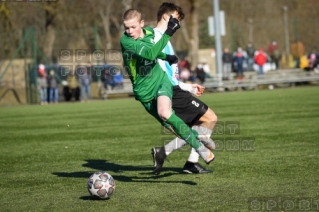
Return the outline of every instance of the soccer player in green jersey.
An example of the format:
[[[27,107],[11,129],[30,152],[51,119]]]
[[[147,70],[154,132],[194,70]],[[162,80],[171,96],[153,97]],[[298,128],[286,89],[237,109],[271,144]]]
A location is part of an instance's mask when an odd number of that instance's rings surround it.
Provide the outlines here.
[[[168,61],[171,63],[177,62],[176,56],[168,55],[161,52],[171,37],[176,31],[180,27],[178,19],[174,18],[169,19],[166,31],[160,40],[154,44],[154,32],[152,28],[144,27],[144,22],[141,18],[141,13],[133,9],[128,9],[123,16],[123,23],[125,28],[125,32],[122,36],[120,41],[122,52],[122,56],[124,61],[124,65],[129,74],[133,86],[133,90],[136,100],[140,101],[146,110],[160,122],[164,126],[171,130],[193,147],[208,165],[214,158],[213,153],[202,144],[197,138],[198,134],[187,126],[184,121],[183,121],[173,113],[171,106],[172,92],[173,87],[165,72],[156,61],[157,58],[163,59]]]

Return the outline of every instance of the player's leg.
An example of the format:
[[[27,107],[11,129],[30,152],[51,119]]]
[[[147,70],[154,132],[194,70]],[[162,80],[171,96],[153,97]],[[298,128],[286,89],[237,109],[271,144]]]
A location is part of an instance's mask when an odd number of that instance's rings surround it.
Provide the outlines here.
[[[183,120],[190,126],[194,124],[202,124],[202,126],[194,126],[193,128],[198,131],[201,142],[206,144],[211,149],[215,148],[214,142],[210,138],[213,129],[217,121],[217,117],[214,112],[210,109],[202,102],[193,96],[189,93],[182,90],[178,87],[174,87],[173,108],[178,116]],[[206,173],[211,172],[201,166],[198,162],[199,156],[197,152],[193,149],[183,169],[186,173]],[[176,138],[163,147],[154,147],[152,150],[153,159],[156,153],[162,148],[165,150],[165,154],[168,155],[175,150],[181,148],[187,144],[184,140],[179,138]],[[154,159],[154,164],[156,167],[156,162]]]
[[[215,113],[209,108],[208,109],[204,115],[195,123],[199,125],[196,125],[192,127],[192,128],[196,130],[199,134],[198,138],[202,137],[201,142],[205,144],[203,145],[209,146],[211,146],[207,148],[214,149],[215,149],[215,143],[210,143],[211,139],[210,138],[214,127],[217,122],[217,117]],[[206,169],[202,166],[200,165],[199,160],[199,156],[197,152],[192,148],[191,152],[183,168],[183,172],[188,173],[210,173],[211,171]]]
[[[206,105],[195,97],[191,97],[192,101],[195,101],[200,104],[204,104],[205,106],[203,107],[206,112],[195,108],[191,109],[198,112],[198,115],[190,122],[196,124],[192,128],[196,130],[199,134],[198,138],[200,138],[201,142],[207,147],[212,150],[215,149],[215,144],[210,138],[214,127],[217,122],[217,117],[213,110],[212,110]],[[199,163],[199,156],[197,152],[192,148],[191,152],[187,160],[184,165],[183,170],[183,172],[188,173],[211,173],[212,171],[205,168]],[[182,113],[184,113],[188,114],[188,111],[178,110],[180,116],[183,117]],[[195,120],[200,116],[199,121]]]
[[[157,111],[159,112],[159,116],[165,121],[165,123],[171,126],[176,134],[184,140],[199,152],[199,151],[203,151],[199,153],[202,156],[206,163],[208,163],[212,160],[212,156],[210,153],[207,157],[209,158],[206,158],[206,156],[204,152],[210,152],[208,150],[197,138],[198,135],[194,133],[194,131],[186,125],[186,123],[172,112],[170,112],[166,110],[162,110],[163,108]],[[163,103],[167,105],[167,97],[163,97],[161,96],[158,100],[158,106]]]
[[[217,121],[217,117],[213,111],[204,103],[195,97],[190,94],[190,93],[180,89],[179,86],[175,86],[173,96],[173,107],[175,114],[183,120],[188,126],[201,125],[193,128],[195,130],[200,133],[198,137],[201,142],[205,144],[206,147],[210,149],[214,149],[214,143],[210,138],[213,129]],[[185,145],[185,143],[180,139],[174,139],[171,144],[172,145],[168,144],[166,150],[168,154],[177,149]]]
[[[169,83],[163,83],[160,87],[157,92],[157,108],[158,114],[164,122],[171,126],[176,134],[197,150],[201,145],[201,143],[197,140],[196,136],[193,132],[186,124],[186,123],[172,112],[172,106],[171,99],[173,94],[172,91],[172,85]]]
[[[171,84],[167,83],[162,85],[159,89],[157,93],[158,94],[157,101],[157,105],[158,115],[164,120],[167,125],[171,126],[176,134],[194,148],[204,160],[208,165],[214,158],[213,153],[198,141],[197,136],[188,126],[184,121],[174,114],[171,108],[172,88]],[[154,148],[153,151],[154,159],[156,167],[155,172],[157,174],[159,174],[162,167],[164,161],[163,158],[165,159],[166,153],[164,157],[165,149],[161,147],[158,152]]]
[[[218,120],[218,119],[214,111],[206,106],[207,107],[207,111],[200,117],[198,121],[193,120],[194,125],[193,128],[194,129],[199,133],[199,136],[198,137],[203,144],[208,148],[212,150],[215,149],[215,144],[213,143],[211,143],[211,139],[210,138],[212,134],[214,128]]]
[[[156,147],[152,148],[152,154],[155,166],[155,174],[159,174],[163,165],[166,155],[165,148],[163,147]],[[161,124],[169,129],[172,126],[168,126],[166,122],[164,122],[157,112],[157,98],[153,100],[142,104],[147,111],[149,113],[158,120]],[[203,145],[201,145],[196,151],[200,153],[200,155],[205,161],[208,165],[214,158],[214,156],[209,149],[208,149]],[[183,139],[182,141],[186,144],[187,144]],[[177,138],[180,140],[182,139]]]

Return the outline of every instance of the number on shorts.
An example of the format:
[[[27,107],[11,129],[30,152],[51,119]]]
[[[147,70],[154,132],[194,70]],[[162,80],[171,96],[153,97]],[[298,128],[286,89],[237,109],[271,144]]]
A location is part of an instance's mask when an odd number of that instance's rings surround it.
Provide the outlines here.
[[[194,105],[197,107],[199,107],[199,103],[197,103],[197,102],[193,100],[192,103]]]

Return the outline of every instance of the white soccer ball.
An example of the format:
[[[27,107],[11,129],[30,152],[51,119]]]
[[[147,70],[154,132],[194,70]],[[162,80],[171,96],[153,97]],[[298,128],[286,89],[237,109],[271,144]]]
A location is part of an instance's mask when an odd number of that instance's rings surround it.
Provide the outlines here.
[[[87,187],[89,192],[92,196],[97,197],[103,199],[108,199],[113,193],[115,189],[115,182],[112,176],[106,172],[96,172],[90,176],[87,182]]]
[[[273,90],[274,88],[274,86],[270,84],[269,87],[268,85],[269,90]]]

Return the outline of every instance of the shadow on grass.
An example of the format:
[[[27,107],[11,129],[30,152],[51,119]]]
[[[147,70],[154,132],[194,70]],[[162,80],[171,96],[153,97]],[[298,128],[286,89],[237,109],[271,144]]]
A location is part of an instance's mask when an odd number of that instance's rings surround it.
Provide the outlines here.
[[[197,183],[190,181],[182,181],[184,180],[176,181],[162,181],[158,180],[174,175],[182,173],[180,168],[163,168],[162,173],[169,170],[169,173],[165,173],[160,175],[154,175],[153,171],[153,167],[149,166],[142,166],[122,165],[106,161],[107,160],[97,160],[91,159],[85,161],[87,162],[81,166],[95,169],[99,171],[113,172],[112,174],[113,178],[117,181],[127,182],[160,183],[179,183],[191,185],[196,185]],[[57,172],[51,173],[59,177],[82,178],[89,178],[94,172],[88,172],[85,171],[81,172]],[[128,171],[132,172],[140,172],[133,176],[123,175],[119,175],[115,173],[124,173]],[[146,176],[140,177],[140,175],[148,175]]]
[[[106,201],[110,199],[111,198],[106,199],[102,199],[94,196],[83,196],[79,198],[82,200],[84,200],[89,201],[87,200],[94,201]]]

